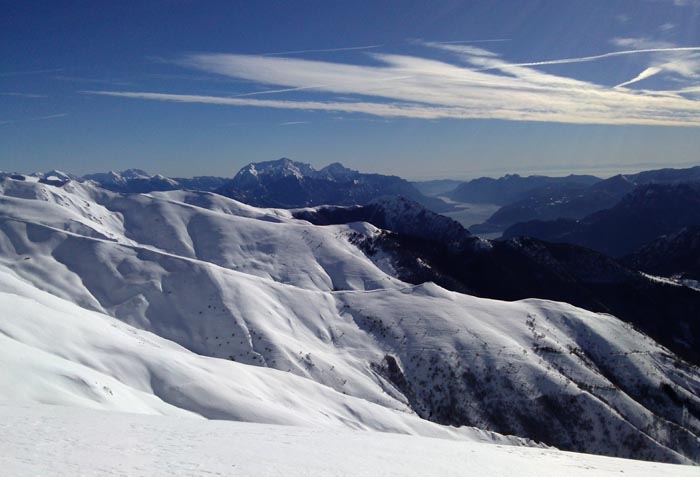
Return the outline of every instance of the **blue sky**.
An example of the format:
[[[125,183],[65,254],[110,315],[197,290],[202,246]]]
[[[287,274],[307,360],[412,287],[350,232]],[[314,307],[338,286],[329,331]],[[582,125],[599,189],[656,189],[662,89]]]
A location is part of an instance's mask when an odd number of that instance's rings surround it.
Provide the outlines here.
[[[611,173],[700,163],[700,0],[677,0],[341,1],[229,1],[0,2],[0,170],[47,170],[55,167],[77,173],[136,167],[173,176],[232,175],[244,164],[286,156],[318,166],[337,161],[364,171],[391,173],[414,179],[446,177],[464,178],[510,172],[559,174],[573,172]]]

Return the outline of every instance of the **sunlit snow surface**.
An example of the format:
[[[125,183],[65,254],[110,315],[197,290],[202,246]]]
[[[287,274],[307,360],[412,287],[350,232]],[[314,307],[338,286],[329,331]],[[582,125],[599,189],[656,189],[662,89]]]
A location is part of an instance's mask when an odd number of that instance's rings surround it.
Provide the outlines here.
[[[451,293],[431,283],[413,287],[390,276],[353,245],[353,234],[370,235],[378,231],[368,223],[321,227],[293,219],[288,211],[254,208],[217,195],[187,191],[126,195],[111,193],[88,184],[68,183],[63,187],[5,179],[0,188],[0,402],[57,404],[110,411],[189,416],[330,429],[357,429],[516,444],[524,442],[468,427],[439,426],[425,419],[449,402],[466,423],[522,435],[539,428],[550,441],[595,452],[687,463],[700,462],[700,421],[678,401],[700,409],[700,373],[648,338],[613,317],[546,300],[528,300],[510,303]],[[388,378],[386,356],[393,358],[410,389]],[[585,424],[572,432],[570,416]]]
[[[136,329],[111,317],[92,312],[38,290],[3,272],[0,267],[0,403],[43,403],[150,414],[228,419],[266,423],[378,430],[483,441],[520,444],[525,441],[467,427],[457,429],[436,425],[407,412],[401,412],[341,393],[313,381],[282,371],[201,356],[148,332]]]
[[[176,476],[206,477],[217,476],[460,476],[486,477],[503,476],[571,477],[584,476],[698,476],[697,468],[562,452],[554,450],[506,446],[383,433],[297,427],[99,412],[57,407],[8,407],[0,405],[0,465],[3,475],[22,477],[42,475],[61,477],[88,476],[122,476],[137,477]]]

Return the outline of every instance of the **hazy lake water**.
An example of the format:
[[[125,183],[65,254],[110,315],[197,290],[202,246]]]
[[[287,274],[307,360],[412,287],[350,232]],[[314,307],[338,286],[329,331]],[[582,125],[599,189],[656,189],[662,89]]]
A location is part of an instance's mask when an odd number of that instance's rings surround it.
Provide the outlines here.
[[[455,206],[458,210],[451,212],[444,213],[442,214],[455,220],[467,228],[473,225],[483,223],[501,207],[494,204],[481,204],[456,202],[445,197],[439,197],[444,201]],[[487,238],[497,238],[501,236],[500,232],[485,234],[479,234],[480,237]]]

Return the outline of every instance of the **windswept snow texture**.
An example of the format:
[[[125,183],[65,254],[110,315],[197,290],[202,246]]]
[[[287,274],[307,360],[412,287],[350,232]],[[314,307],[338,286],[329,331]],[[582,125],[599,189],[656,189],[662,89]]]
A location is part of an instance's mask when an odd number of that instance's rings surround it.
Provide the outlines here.
[[[551,477],[610,476],[631,475],[639,477],[676,476],[697,476],[697,468],[563,452],[554,450],[493,445],[382,433],[325,430],[297,427],[90,412],[57,407],[21,408],[0,406],[0,468],[9,475],[20,477],[47,475],[59,477],[88,476],[103,477],[117,475],[136,477],[180,476],[201,477],[216,475],[275,476],[458,476],[491,477],[496,476]]]
[[[680,463],[700,463],[700,372],[616,318],[545,300],[500,302],[449,292],[431,283],[412,287],[390,276],[391,266],[379,268],[352,243],[352,236],[378,234],[378,229],[366,223],[320,227],[292,217],[290,211],[254,208],[210,193],[177,191],[125,196],[71,181],[61,186],[9,179],[0,182],[0,314],[3,362],[13,363],[0,369],[2,399],[13,402],[47,402],[105,409],[166,414],[193,413],[206,417],[273,423],[338,426],[432,435],[467,436],[493,440],[499,437],[430,424],[466,425],[529,438],[569,450]]]

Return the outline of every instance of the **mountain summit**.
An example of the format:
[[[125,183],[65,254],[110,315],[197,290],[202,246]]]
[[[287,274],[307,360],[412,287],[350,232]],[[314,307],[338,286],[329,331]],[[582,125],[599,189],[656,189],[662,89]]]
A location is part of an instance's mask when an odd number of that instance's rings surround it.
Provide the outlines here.
[[[264,178],[280,179],[293,176],[298,179],[302,179],[305,177],[313,177],[317,172],[311,165],[294,161],[288,158],[281,158],[277,160],[255,163],[251,163],[241,169],[232,180],[237,183],[243,185],[253,182],[258,182]]]
[[[402,196],[415,201],[436,212],[442,212],[452,208],[441,200],[424,196],[409,182],[399,177],[376,174],[366,174],[348,168],[337,162],[318,170],[309,164],[282,158],[278,160],[247,164],[231,180],[215,192],[220,194],[259,207],[295,208],[322,205],[364,205],[382,196]]]

